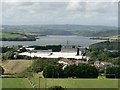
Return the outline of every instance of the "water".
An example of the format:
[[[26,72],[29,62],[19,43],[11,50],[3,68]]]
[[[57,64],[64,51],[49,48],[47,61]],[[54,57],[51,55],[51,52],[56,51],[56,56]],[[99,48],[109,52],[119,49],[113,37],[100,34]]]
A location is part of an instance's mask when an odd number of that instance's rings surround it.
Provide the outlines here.
[[[44,36],[38,37],[40,38],[35,41],[2,41],[2,45],[7,46],[11,46],[15,45],[15,46],[19,45],[23,45],[27,46],[30,45],[28,46],[33,45],[67,45],[67,43],[70,45],[78,45],[87,47],[92,44],[105,41],[106,40],[95,40],[89,39],[89,37],[75,36],[62,36],[58,35],[60,36],[56,36],[50,35],[52,36]]]

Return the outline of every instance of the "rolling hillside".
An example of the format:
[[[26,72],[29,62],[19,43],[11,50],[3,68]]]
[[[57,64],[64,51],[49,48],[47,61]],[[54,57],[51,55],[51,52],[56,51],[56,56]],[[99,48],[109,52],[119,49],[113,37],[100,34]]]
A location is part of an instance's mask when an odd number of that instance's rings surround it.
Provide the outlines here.
[[[2,64],[2,66],[5,70],[5,73],[11,73],[9,74],[19,73],[23,72],[26,68],[32,65],[32,61],[30,60],[6,60],[8,61],[4,61]]]
[[[5,32],[19,32],[32,33],[42,35],[73,35],[88,36],[98,36],[96,37],[101,36],[110,36],[117,35],[118,33],[118,29],[117,27],[109,26],[92,25],[71,25],[68,24],[64,25],[16,25],[12,26],[8,25],[3,25],[2,27],[2,31]]]

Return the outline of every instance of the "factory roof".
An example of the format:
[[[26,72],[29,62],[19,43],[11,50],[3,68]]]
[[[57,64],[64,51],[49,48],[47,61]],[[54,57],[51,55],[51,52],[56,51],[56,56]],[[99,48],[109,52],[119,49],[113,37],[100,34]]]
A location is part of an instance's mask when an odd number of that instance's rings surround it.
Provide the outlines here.
[[[68,58],[81,59],[85,59],[88,57],[80,55],[76,56],[77,53],[75,52],[35,52],[37,53],[33,52],[31,53],[27,52],[24,52],[19,54],[20,55],[24,55],[34,57],[48,58]]]

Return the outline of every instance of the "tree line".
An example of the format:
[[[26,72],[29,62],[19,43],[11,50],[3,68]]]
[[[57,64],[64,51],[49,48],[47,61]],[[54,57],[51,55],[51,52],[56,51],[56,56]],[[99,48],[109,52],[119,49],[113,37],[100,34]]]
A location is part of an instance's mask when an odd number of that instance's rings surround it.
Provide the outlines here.
[[[106,77],[109,78],[120,78],[120,66],[115,66],[117,67],[107,67],[106,70]]]
[[[64,69],[63,70],[61,65],[50,65],[45,67],[43,71],[43,76],[46,78],[66,78],[70,77],[75,78],[97,78],[99,74],[98,70],[93,66],[85,64],[82,64],[78,65],[70,65],[68,66]]]
[[[104,41],[106,42],[102,42],[90,45],[88,52],[87,50],[87,55],[91,57],[91,60],[88,60],[92,63],[95,63],[93,62],[97,60],[102,61],[108,61],[118,65],[119,64],[120,65],[119,63],[116,62],[119,62],[118,59],[120,56],[120,51],[118,47],[118,46],[120,43],[119,41],[115,41],[109,42],[111,41]]]

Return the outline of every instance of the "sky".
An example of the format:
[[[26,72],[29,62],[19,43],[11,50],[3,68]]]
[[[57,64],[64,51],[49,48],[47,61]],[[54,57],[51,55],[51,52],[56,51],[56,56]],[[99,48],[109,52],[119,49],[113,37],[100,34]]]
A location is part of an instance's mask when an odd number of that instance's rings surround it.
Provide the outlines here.
[[[2,24],[5,25],[26,25],[45,24],[68,24],[87,25],[102,25],[113,26],[117,26],[118,24],[118,3],[114,0],[111,2],[102,2],[106,0],[102,0],[99,2],[97,2],[93,0],[93,2],[90,2],[90,0],[79,1],[77,0],[70,0],[66,2],[63,1],[61,2],[54,1],[50,2],[47,1],[43,2],[39,2],[29,1],[31,0],[24,2],[23,1],[19,2],[18,0],[11,0],[11,2],[6,0],[2,2],[2,8],[0,11],[0,16],[2,19]]]

